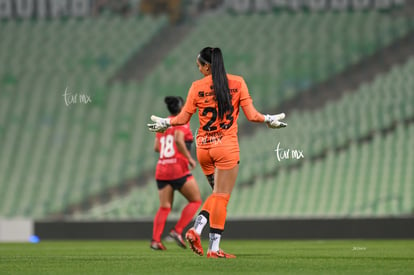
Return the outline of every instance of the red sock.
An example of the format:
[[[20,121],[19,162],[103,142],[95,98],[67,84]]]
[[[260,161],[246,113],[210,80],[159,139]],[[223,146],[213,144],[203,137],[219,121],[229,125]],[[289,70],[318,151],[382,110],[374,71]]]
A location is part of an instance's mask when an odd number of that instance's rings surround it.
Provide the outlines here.
[[[226,219],[227,210],[227,206],[230,196],[230,194],[222,193],[214,193],[211,195],[214,199],[213,200],[214,202],[211,207],[210,216],[210,228],[224,230],[224,227]]]
[[[180,234],[181,234],[185,226],[187,226],[189,222],[193,219],[194,216],[201,204],[201,201],[197,201],[193,202],[189,202],[182,211],[181,216],[176,225],[175,226],[175,231]]]
[[[155,216],[153,224],[153,234],[152,239],[155,241],[160,242],[161,240],[161,236],[164,229],[165,224],[168,216],[171,210],[171,208],[160,207]]]

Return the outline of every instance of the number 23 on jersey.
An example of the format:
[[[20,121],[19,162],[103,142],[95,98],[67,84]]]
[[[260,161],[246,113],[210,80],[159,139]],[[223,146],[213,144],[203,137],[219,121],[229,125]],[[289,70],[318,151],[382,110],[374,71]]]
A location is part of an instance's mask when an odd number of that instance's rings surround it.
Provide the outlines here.
[[[218,116],[218,112],[216,108],[211,107],[207,107],[203,110],[202,115],[206,117],[208,113],[211,113],[212,115],[209,121],[202,127],[204,131],[213,131],[217,130],[217,126],[212,126],[216,121]],[[220,123],[220,128],[223,129],[228,129],[232,126],[234,118],[232,114],[233,114],[234,108],[232,105],[230,111],[226,114],[226,118],[229,122],[227,124],[223,122],[224,123]]]

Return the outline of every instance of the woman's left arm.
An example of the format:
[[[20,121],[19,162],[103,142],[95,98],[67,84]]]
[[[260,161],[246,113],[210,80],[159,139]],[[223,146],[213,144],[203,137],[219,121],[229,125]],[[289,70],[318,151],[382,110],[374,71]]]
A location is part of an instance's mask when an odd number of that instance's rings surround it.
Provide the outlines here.
[[[190,120],[192,116],[196,111],[197,108],[194,103],[192,89],[193,91],[193,84],[189,91],[185,104],[182,109],[180,113],[175,117],[171,119],[169,118],[163,118],[152,115],[151,120],[156,123],[147,124],[149,130],[153,132],[164,132],[167,128],[171,126],[175,126],[187,124]]]
[[[159,140],[157,136],[154,141],[154,151],[156,152],[160,152],[159,144]]]
[[[188,123],[190,121],[192,114],[189,113],[183,110],[179,113],[179,114],[170,120],[170,125],[175,126],[180,125],[184,125]]]

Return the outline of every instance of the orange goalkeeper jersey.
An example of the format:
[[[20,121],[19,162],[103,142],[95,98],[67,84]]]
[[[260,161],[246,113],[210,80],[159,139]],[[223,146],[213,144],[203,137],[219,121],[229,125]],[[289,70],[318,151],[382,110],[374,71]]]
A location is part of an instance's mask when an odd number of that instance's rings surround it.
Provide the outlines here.
[[[237,134],[238,130],[237,120],[239,115],[239,107],[250,105],[252,102],[247,86],[243,78],[235,75],[227,74],[232,103],[232,107],[231,112],[227,113],[223,119],[219,119],[218,113],[218,109],[211,75],[205,77],[192,83],[184,106],[182,111],[194,114],[198,108],[199,121],[200,125],[196,139],[196,145],[199,147],[219,146],[223,144],[238,144]]]

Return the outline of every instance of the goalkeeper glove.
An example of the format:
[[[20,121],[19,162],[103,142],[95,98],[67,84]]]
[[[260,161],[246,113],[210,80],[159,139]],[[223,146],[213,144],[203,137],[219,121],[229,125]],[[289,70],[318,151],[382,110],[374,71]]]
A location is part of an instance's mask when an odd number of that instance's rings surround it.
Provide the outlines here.
[[[170,119],[171,118],[163,118],[152,115],[151,118],[152,121],[156,123],[147,124],[149,130],[153,132],[164,132],[167,128],[171,126]]]
[[[276,128],[282,128],[287,126],[287,123],[285,123],[278,120],[280,120],[285,118],[285,114],[283,113],[279,113],[281,114],[271,115],[265,115],[265,119],[264,122],[266,123],[267,127],[275,129]]]

